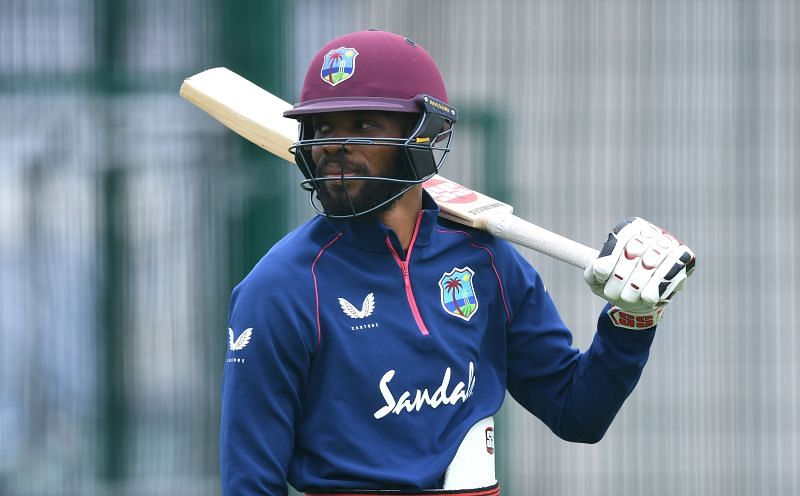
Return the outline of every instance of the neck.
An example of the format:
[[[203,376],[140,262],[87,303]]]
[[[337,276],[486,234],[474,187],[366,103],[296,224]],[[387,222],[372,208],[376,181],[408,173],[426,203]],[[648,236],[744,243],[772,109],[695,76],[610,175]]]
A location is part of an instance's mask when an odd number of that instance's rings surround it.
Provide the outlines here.
[[[410,189],[397,200],[388,211],[382,213],[377,217],[380,221],[395,232],[404,250],[407,250],[410,244],[416,224],[419,213],[422,207],[422,189],[421,185],[416,185]]]

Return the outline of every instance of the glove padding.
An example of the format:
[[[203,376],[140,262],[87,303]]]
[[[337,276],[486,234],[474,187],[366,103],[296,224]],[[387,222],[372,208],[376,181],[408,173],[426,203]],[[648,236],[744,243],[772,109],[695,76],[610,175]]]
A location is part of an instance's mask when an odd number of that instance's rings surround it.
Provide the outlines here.
[[[610,234],[599,255],[585,270],[584,278],[594,293],[610,302],[614,306],[607,312],[616,326],[633,329],[641,329],[655,326],[661,318],[665,306],[683,287],[687,278],[693,273],[695,265],[695,255],[689,248],[668,232],[638,217],[627,219],[616,226]]]

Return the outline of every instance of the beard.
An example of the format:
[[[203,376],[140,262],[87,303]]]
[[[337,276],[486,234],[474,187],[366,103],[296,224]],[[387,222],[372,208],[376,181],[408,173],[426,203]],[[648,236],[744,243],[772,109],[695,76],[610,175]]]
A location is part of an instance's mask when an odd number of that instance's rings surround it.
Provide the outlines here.
[[[344,179],[334,178],[318,182],[316,186],[316,196],[327,215],[336,216],[353,216],[374,208],[367,216],[374,216],[387,211],[391,209],[399,197],[391,201],[386,201],[410,186],[410,184],[383,180],[357,179],[350,179],[345,175]],[[402,161],[398,156],[387,176],[380,176],[395,179],[403,179],[405,167]],[[366,168],[357,164],[347,163],[344,168],[360,177],[376,177],[369,173]],[[317,178],[321,175],[326,164],[324,162],[317,170]]]

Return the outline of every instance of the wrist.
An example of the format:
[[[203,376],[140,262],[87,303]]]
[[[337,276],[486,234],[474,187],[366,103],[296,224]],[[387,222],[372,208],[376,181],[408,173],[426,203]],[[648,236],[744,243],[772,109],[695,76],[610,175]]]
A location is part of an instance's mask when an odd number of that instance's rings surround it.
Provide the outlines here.
[[[652,310],[642,311],[628,311],[613,304],[606,312],[615,327],[623,328],[633,330],[640,330],[653,328],[659,323],[664,311],[665,306],[660,306]]]

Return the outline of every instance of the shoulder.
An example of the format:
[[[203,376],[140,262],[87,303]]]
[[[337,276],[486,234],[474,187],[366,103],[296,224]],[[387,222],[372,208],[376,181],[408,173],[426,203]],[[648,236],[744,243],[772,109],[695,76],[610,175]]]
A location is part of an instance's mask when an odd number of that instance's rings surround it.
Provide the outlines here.
[[[440,233],[457,235],[461,237],[464,241],[478,243],[485,245],[491,245],[495,242],[495,238],[487,232],[465,225],[449,220],[443,217],[438,217],[437,222],[437,229]]]
[[[539,273],[518,248],[508,241],[496,237],[485,231],[456,223],[445,219],[440,218],[438,228],[439,232],[445,235],[454,235],[453,238],[460,238],[458,242],[464,243],[474,248],[481,248],[490,256],[492,264],[501,280],[516,287],[528,286],[533,287],[543,287]]]
[[[295,229],[275,244],[259,261],[234,290],[234,294],[253,291],[265,296],[276,292],[286,296],[307,290],[313,282],[310,276],[311,267],[321,250],[337,236],[337,232],[321,216],[316,216]]]
[[[269,342],[282,343],[286,346],[293,346],[300,343],[309,351],[315,349],[317,338],[313,301],[315,297],[314,284],[311,268],[318,254],[337,234],[328,223],[316,217],[303,224],[276,243],[233,290],[229,305],[229,327],[237,330],[251,328],[270,336]]]
[[[500,261],[513,264],[529,264],[513,245],[507,241],[496,237],[485,231],[451,221],[440,217],[437,228],[440,233],[454,235],[453,237],[461,242],[470,244],[490,250],[493,256]]]

